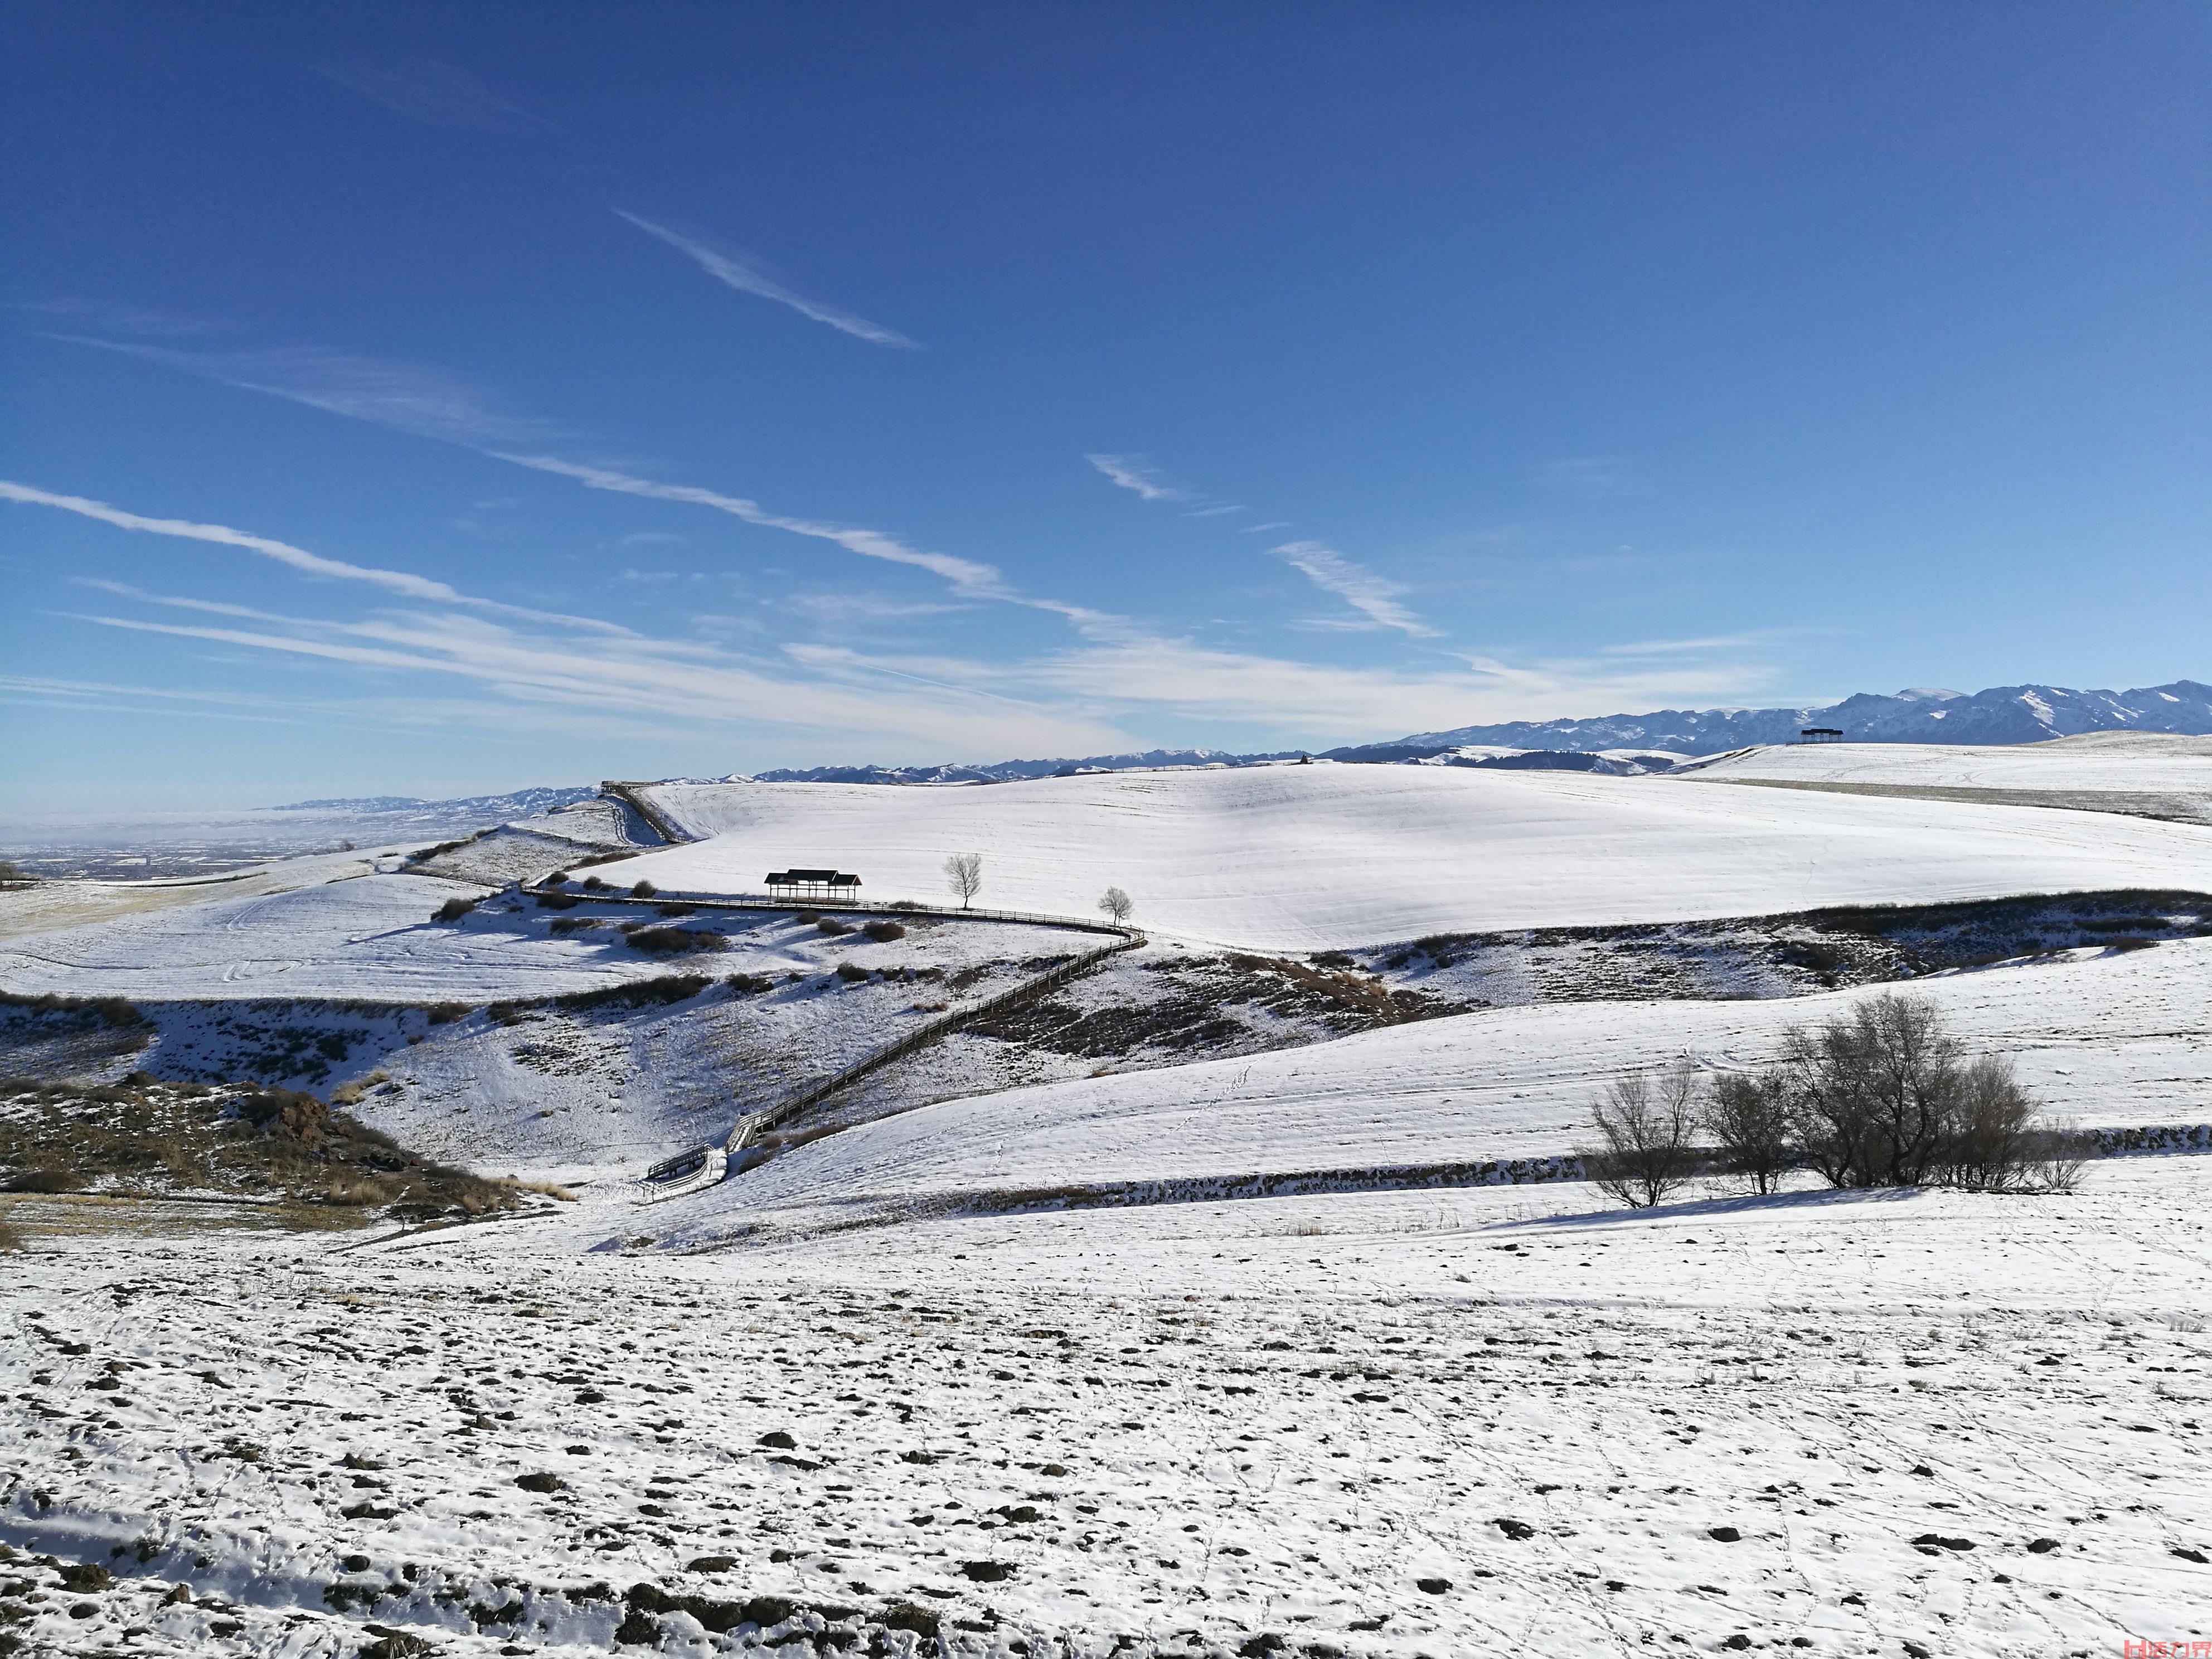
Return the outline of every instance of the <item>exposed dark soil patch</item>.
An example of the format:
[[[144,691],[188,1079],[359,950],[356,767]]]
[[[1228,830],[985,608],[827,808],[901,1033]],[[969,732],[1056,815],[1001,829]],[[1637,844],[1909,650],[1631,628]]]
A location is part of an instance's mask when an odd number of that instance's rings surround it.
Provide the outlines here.
[[[1284,1032],[1292,1041],[1310,1041],[1459,1011],[1454,1005],[1421,992],[1389,988],[1370,976],[1287,959],[1232,953],[1218,957],[1186,957],[1145,963],[1138,994],[1087,1007],[1061,998],[1046,999],[968,1025],[969,1034],[1083,1058],[1121,1057],[1146,1047],[1185,1058],[1196,1052],[1252,1048],[1253,1024],[1238,1014],[1258,1009],[1310,1030]]]
[[[1468,1007],[1608,1000],[1765,998],[1898,980],[2089,947],[2119,947],[2212,934],[2212,896],[2191,892],[2120,891],[1917,906],[1861,906],[1771,916],[1652,925],[1558,928],[1432,936],[1403,944],[1318,955],[1317,964],[1362,968],[1395,984],[1413,986]]]
[[[518,1188],[428,1161],[309,1094],[287,1091],[162,1083],[136,1074],[120,1085],[94,1085],[23,1081],[0,1082],[0,1188],[19,1192],[200,1193],[387,1209],[400,1219],[423,1219],[454,1212],[478,1214],[514,1207],[522,1200]]]

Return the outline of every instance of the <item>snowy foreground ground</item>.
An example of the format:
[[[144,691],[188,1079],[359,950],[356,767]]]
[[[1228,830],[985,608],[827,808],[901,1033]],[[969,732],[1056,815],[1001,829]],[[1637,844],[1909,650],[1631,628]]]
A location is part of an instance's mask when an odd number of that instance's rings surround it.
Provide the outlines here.
[[[1821,1194],[1687,1203],[1645,1218],[1601,1210],[1579,1184],[1280,1200],[948,1222],[711,1258],[533,1256],[530,1224],[489,1226],[432,1248],[349,1250],[327,1237],[48,1243],[0,1275],[0,1522],[32,1651],[300,1654],[527,1652],[650,1640],[672,1651],[872,1652],[991,1654],[1482,1654],[1582,1649],[2103,1656],[2126,1639],[2212,1637],[2212,1352],[2203,1290],[2212,1267],[2212,1159],[2149,1157],[2102,1163],[2073,1198]],[[44,1556],[112,1571],[112,1588],[65,1590]]]

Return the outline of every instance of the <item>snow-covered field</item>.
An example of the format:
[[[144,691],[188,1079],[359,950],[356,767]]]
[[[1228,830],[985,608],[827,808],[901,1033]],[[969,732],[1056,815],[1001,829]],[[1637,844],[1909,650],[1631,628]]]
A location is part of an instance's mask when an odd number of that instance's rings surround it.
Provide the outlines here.
[[[1743,754],[1690,763],[1686,774],[1707,780],[1762,780],[2032,791],[2212,793],[2212,738],[2157,734],[2095,733],[2029,744],[1992,746],[1844,743],[1765,746]]]
[[[1174,936],[1285,951],[1343,948],[1442,932],[1759,915],[1868,902],[1919,902],[2127,887],[2197,890],[2212,887],[2212,828],[2018,808],[1777,790],[1697,788],[1669,780],[1419,767],[1287,764],[1224,771],[1094,775],[949,790],[758,782],[653,788],[653,802],[699,841],[605,867],[615,883],[647,878],[670,892],[757,893],[766,872],[791,865],[831,865],[861,874],[871,897],[941,899],[945,854],[978,850],[985,860],[984,903],[1019,909],[1081,915],[1111,883],[1134,896],[1141,924]]]
[[[2045,1200],[1908,1193],[1696,1203],[1631,1220],[1573,1186],[1352,1196],[927,1224],[733,1258],[538,1255],[527,1224],[481,1228],[436,1249],[344,1254],[327,1238],[81,1239],[12,1259],[0,1285],[1,1537],[25,1553],[1,1564],[34,1652],[346,1655],[391,1632],[458,1656],[643,1644],[672,1653],[1465,1655],[1583,1649],[1989,1656],[2118,1652],[2121,1640],[2212,1636],[2212,1340],[2204,1334],[2212,1159],[2143,1158],[2100,1164],[2081,1195]]]

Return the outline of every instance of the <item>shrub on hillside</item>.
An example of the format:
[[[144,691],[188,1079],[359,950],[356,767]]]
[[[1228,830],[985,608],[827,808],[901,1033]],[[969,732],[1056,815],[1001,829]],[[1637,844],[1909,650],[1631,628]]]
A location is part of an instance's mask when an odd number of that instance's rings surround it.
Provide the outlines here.
[[[848,960],[839,963],[836,970],[838,979],[848,984],[865,982],[870,977],[869,971]]]
[[[658,890],[650,881],[641,879],[634,884],[630,890],[631,897],[644,899],[653,897]]]
[[[455,1023],[466,1018],[471,1011],[470,1005],[458,1002],[444,1002],[431,1006],[428,1011],[428,1022],[433,1025]]]
[[[907,930],[901,923],[885,919],[878,919],[869,922],[863,930],[866,937],[874,942],[882,943],[892,942],[905,937]]]
[[[21,1233],[5,1220],[0,1220],[0,1254],[21,1251],[25,1248],[25,1239]]]
[[[847,935],[855,931],[851,926],[833,917],[822,917],[816,923],[817,932],[824,936],[835,938]]]
[[[696,911],[696,905],[682,902],[672,902],[659,904],[655,908],[658,914],[665,917],[675,918],[692,915]]]
[[[434,920],[441,923],[455,922],[477,907],[478,901],[458,896],[445,901],[434,914]]]
[[[655,953],[680,954],[723,950],[726,942],[723,934],[665,926],[648,926],[627,931],[628,942],[636,949]]]
[[[535,896],[536,902],[539,908],[556,910],[565,910],[575,908],[580,901],[574,896],[560,891],[541,891]]]
[[[711,981],[704,975],[674,975],[560,995],[551,999],[550,1006],[565,1013],[575,1013],[606,1006],[641,1007],[671,1005],[689,1000],[705,989]]]
[[[584,889],[596,892],[605,890],[608,884],[599,877],[593,875],[586,878],[581,884]]]

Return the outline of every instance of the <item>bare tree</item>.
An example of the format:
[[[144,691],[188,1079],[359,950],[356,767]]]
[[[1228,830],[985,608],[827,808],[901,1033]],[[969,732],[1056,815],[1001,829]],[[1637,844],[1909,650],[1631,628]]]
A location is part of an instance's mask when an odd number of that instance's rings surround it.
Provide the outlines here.
[[[2027,1139],[2033,1188],[2045,1193],[2073,1193],[2078,1189],[2087,1160],[2094,1155],[2094,1143],[2073,1121],[2045,1114]]]
[[[1676,1062],[1655,1083],[1647,1074],[1638,1073],[1614,1081],[1592,1109],[1602,1146],[1580,1153],[1584,1171],[1605,1194],[1632,1207],[1656,1207],[1694,1175],[1698,1158],[1691,1139],[1697,1121],[1698,1085],[1695,1068],[1686,1059]]]
[[[982,858],[979,853],[951,854],[945,860],[942,867],[951,890],[962,902],[963,908],[969,908],[973,898],[981,890],[982,884]]]
[[[1097,908],[1116,924],[1125,923],[1133,912],[1133,902],[1125,891],[1117,886],[1109,886],[1098,901]]]
[[[1798,1139],[1817,1169],[1836,1187],[1922,1185],[1942,1152],[1965,1060],[1960,1043],[1945,1030],[1932,1000],[1886,993],[1813,1030],[1794,1030],[1785,1035],[1784,1066],[1796,1108]]]
[[[2036,1105],[2016,1079],[2009,1060],[1987,1055],[1967,1064],[1959,1072],[1935,1176],[1941,1184],[1979,1190],[2008,1191],[2033,1182],[2033,1166],[2038,1162]]]
[[[1718,1151],[1720,1167],[1727,1172],[1749,1178],[1754,1192],[1764,1195],[1776,1191],[1781,1176],[1794,1160],[1790,1093],[1784,1076],[1777,1073],[1730,1073],[1714,1079],[1702,1115],[1703,1127]]]

